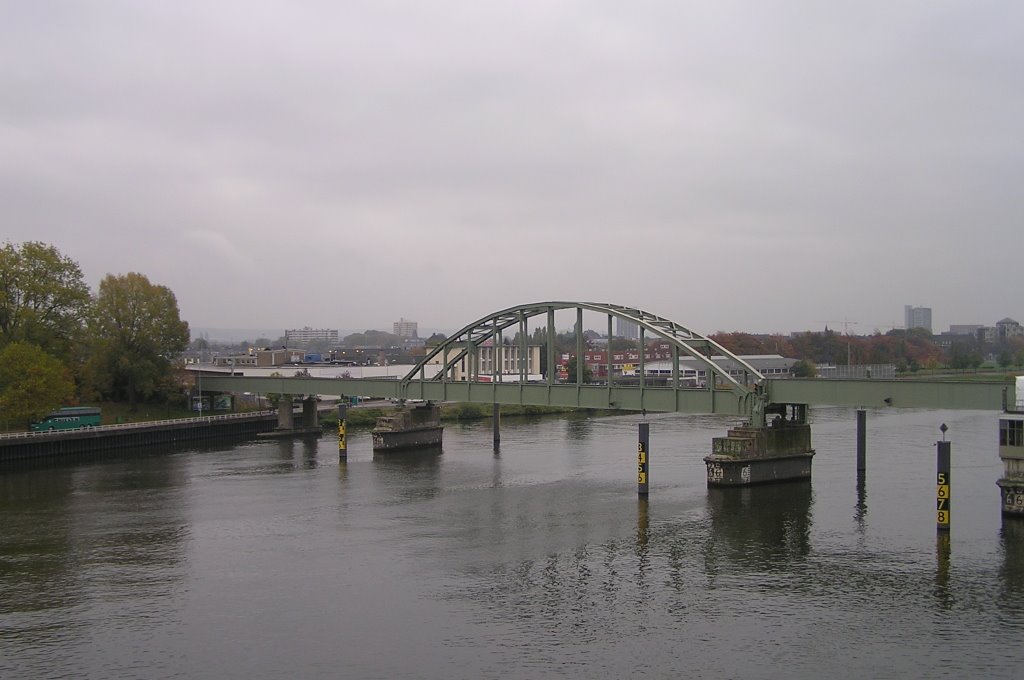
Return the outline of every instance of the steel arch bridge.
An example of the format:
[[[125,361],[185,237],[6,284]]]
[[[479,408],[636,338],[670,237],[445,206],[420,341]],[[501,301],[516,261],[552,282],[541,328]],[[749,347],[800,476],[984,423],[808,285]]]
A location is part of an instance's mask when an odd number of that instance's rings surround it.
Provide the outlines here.
[[[737,415],[749,418],[752,425],[761,425],[772,404],[826,404],[881,407],[896,406],[935,408],[1000,409],[1013,396],[1006,383],[956,383],[945,381],[868,380],[767,380],[758,370],[711,339],[680,324],[641,309],[606,303],[555,301],[520,305],[491,313],[467,325],[428,352],[416,366],[400,379],[224,376],[202,376],[206,391],[352,396],[500,404],[512,404],[659,412],[678,412]],[[639,352],[637,384],[611,380],[611,351],[607,356],[607,381],[600,383],[584,382],[584,362],[578,358],[576,374],[565,381],[555,380],[555,344],[547,342],[547,375],[543,381],[529,381],[527,356],[529,319],[545,317],[546,338],[555,338],[555,312],[576,310],[576,357],[584,356],[583,316],[586,311],[606,315],[609,339],[615,318],[635,323],[640,331],[640,348],[649,339],[664,339],[672,348],[672,375],[656,385],[645,377],[644,352]],[[680,360],[689,356],[705,369],[705,384],[697,386],[680,378]],[[512,382],[502,369],[507,351],[518,373]],[[711,357],[726,357],[738,375],[733,375]],[[481,353],[489,352],[490,372],[480,371]],[[506,342],[505,331],[514,332],[514,341]]]

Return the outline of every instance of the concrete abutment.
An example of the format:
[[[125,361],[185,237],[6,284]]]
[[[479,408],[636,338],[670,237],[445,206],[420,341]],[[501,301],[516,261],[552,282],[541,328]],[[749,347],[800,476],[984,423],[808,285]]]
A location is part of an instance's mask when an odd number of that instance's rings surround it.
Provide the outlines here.
[[[740,486],[810,478],[814,451],[811,445],[811,427],[806,421],[807,406],[802,404],[773,405],[766,413],[775,416],[763,426],[748,424],[730,429],[725,437],[715,437],[712,441],[712,454],[704,458],[707,468],[707,486]]]
[[[1003,475],[997,482],[1001,499],[1001,510],[1003,517],[1012,517],[1024,522],[1024,412],[1018,411],[1008,411],[1000,415],[999,426],[999,454],[1004,466]]]

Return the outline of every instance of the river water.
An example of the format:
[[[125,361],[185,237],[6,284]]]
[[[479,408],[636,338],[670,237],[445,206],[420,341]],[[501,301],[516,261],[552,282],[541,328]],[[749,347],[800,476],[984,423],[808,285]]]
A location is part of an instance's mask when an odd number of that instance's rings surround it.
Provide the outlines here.
[[[500,452],[493,451],[489,422],[447,426],[443,452],[373,456],[368,433],[350,433],[348,462],[339,463],[336,440],[250,442],[165,451],[143,451],[37,468],[0,470],[0,678],[623,678],[728,677],[743,678],[1020,677],[1024,663],[1024,524],[1000,520],[996,414],[975,412],[868,411],[868,471],[862,486],[855,475],[855,412],[839,408],[814,410],[814,481],[743,489],[708,490],[702,457],[733,420],[719,417],[651,415],[651,496],[646,502],[636,496],[635,461],[638,416],[504,419]],[[945,421],[952,443],[952,530],[948,546],[937,540],[935,528],[935,442]]]

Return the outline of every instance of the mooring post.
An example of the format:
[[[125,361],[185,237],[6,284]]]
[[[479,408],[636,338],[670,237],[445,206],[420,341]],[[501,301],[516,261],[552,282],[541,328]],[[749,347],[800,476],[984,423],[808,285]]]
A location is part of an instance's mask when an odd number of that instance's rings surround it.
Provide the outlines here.
[[[492,422],[493,432],[493,441],[496,445],[500,443],[500,403],[493,403],[493,410]]]
[[[639,496],[647,496],[649,493],[649,423],[645,422],[639,424],[638,431],[638,446],[637,491]]]
[[[343,403],[338,403],[338,446],[339,458],[343,459],[347,459],[347,445],[346,428],[347,405]]]
[[[857,473],[863,473],[866,469],[866,412],[863,408],[856,411],[856,425],[857,431],[856,435],[857,457]]]
[[[936,525],[938,532],[946,532],[950,531],[951,510],[950,461],[951,443],[945,440],[945,434],[948,429],[944,422],[940,427],[944,439],[937,442],[937,471],[936,482],[937,486]]]

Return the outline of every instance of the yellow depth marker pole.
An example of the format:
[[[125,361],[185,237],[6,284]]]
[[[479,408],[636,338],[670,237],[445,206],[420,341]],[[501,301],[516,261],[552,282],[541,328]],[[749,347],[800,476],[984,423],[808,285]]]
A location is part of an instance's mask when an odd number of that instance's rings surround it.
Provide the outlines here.
[[[343,404],[338,404],[338,433],[339,439],[338,444],[339,458],[347,459],[347,448],[346,425],[347,405]]]
[[[937,486],[936,507],[937,532],[948,532],[950,528],[951,511],[950,460],[951,443],[944,440],[947,426],[943,423],[940,429],[943,435],[943,440],[937,443],[937,471],[936,482]]]
[[[647,497],[649,490],[649,423],[644,422],[639,424],[638,433],[637,483],[638,483],[637,491],[639,496]]]

